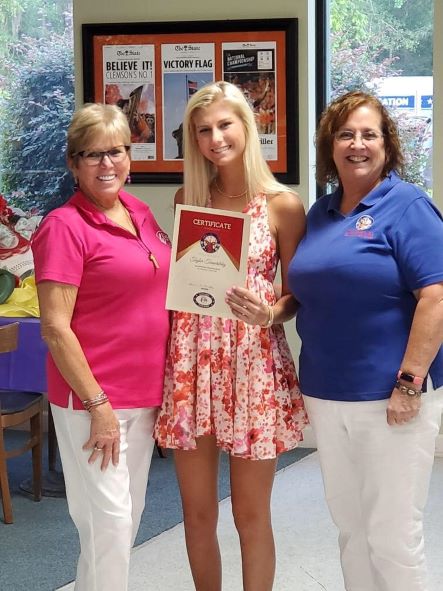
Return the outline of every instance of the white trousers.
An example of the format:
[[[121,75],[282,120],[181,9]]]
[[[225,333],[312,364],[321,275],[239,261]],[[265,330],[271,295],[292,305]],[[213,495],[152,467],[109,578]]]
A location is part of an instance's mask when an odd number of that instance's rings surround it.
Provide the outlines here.
[[[305,396],[306,408],[316,437],[327,503],[332,517],[339,530],[339,543],[342,568],[346,591],[427,591],[423,533],[423,513],[427,498],[435,451],[435,443],[440,427],[442,408],[442,391],[423,395],[421,412],[414,420],[399,426],[388,426],[386,419],[387,401],[351,402],[336,402]]]
[[[144,507],[148,475],[154,443],[152,436],[157,409],[153,408],[115,410],[120,425],[121,441],[119,465],[114,467],[111,462],[105,471],[101,471],[99,458],[94,464],[87,464],[92,450],[83,451],[82,447],[89,438],[91,418],[88,412],[51,405],[64,475],[69,512],[78,530],[81,548],[74,591],[127,591],[130,551],[135,539]]]

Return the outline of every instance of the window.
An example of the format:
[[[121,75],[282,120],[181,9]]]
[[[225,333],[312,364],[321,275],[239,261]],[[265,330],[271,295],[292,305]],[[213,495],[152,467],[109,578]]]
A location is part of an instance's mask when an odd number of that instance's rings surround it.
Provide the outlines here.
[[[318,115],[330,100],[349,90],[360,89],[377,94],[389,109],[398,123],[406,160],[404,179],[422,186],[432,195],[432,105],[433,97],[432,74],[433,40],[433,0],[370,0],[317,0],[317,26],[318,42],[317,65]]]
[[[74,107],[73,38],[72,27],[72,0],[2,0],[0,4],[0,190],[10,205],[28,211],[44,213],[63,202],[72,191],[72,181],[65,164],[65,144],[66,132]]]

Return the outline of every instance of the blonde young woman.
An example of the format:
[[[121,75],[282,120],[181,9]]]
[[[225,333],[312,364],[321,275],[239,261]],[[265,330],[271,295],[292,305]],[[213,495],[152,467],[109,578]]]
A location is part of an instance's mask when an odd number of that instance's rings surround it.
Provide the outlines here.
[[[201,88],[189,101],[184,120],[184,187],[177,192],[175,202],[249,213],[252,219],[246,286],[234,286],[227,291],[226,300],[238,320],[232,320],[179,312],[174,313],[169,354],[167,359],[164,401],[156,426],[156,436],[161,447],[173,448],[183,507],[186,542],[195,587],[199,591],[219,591],[221,587],[221,562],[216,532],[218,513],[217,477],[220,448],[229,454],[233,513],[241,544],[244,591],[269,591],[274,586],[275,554],[270,515],[270,497],[278,454],[297,446],[306,419],[295,370],[281,324],[295,315],[295,303],[287,288],[287,266],[305,230],[305,215],[300,199],[294,192],[276,181],[263,158],[253,113],[237,86],[224,82],[216,82]],[[273,284],[279,260],[281,264],[281,297],[276,299]]]

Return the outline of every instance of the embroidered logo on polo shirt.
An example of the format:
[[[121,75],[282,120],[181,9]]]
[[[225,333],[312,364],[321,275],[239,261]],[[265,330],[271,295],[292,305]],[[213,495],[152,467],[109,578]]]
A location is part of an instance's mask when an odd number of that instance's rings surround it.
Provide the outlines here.
[[[356,237],[366,239],[374,239],[374,234],[372,230],[368,230],[370,229],[374,223],[374,219],[369,215],[366,214],[359,217],[355,224],[355,229],[348,229],[344,235],[348,237]]]
[[[356,237],[366,239],[373,239],[375,234],[371,231],[364,230],[348,229],[344,234],[344,236],[351,237]]]
[[[160,230],[158,230],[156,234],[157,237],[162,243],[170,246],[171,244],[170,240],[167,234],[164,232]]]
[[[374,223],[374,219],[369,215],[361,215],[356,222],[355,226],[357,230],[366,230],[370,228],[373,224]]]

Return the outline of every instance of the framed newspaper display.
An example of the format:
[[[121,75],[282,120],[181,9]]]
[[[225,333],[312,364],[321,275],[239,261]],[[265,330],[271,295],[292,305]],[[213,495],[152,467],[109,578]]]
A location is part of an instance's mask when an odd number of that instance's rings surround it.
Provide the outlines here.
[[[241,89],[254,112],[264,156],[273,172],[282,183],[297,184],[299,179],[298,104],[298,20],[286,19],[90,24],[82,24],[84,102],[100,102],[117,105],[126,113],[131,131],[131,179],[139,183],[178,183],[182,181],[183,159],[183,116],[187,101],[202,86],[216,80],[225,80],[235,84]]]

